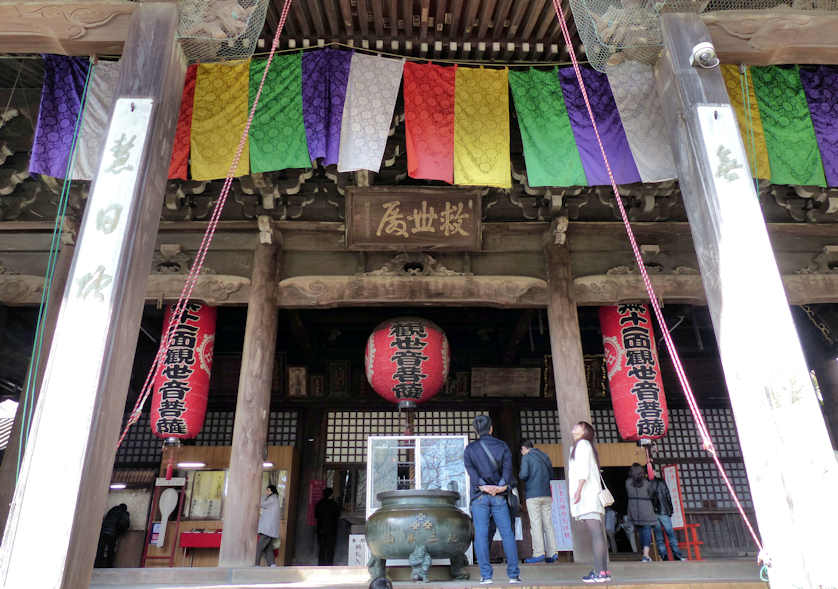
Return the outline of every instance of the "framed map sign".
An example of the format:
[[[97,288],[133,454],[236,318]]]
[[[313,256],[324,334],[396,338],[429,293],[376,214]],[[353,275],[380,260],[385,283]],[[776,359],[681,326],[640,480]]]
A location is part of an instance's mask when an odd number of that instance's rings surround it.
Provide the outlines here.
[[[406,250],[444,250],[479,251],[482,245],[481,224],[481,194],[479,190],[454,188],[446,189],[375,187],[353,187],[346,190],[346,241],[348,249],[363,250],[383,249]]]

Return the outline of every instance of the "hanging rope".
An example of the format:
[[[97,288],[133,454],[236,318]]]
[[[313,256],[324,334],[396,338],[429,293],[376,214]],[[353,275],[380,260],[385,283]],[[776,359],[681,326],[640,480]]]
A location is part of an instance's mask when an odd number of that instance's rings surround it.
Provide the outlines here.
[[[60,246],[60,238],[63,231],[65,214],[69,196],[80,131],[84,118],[87,94],[90,81],[93,77],[96,63],[95,59],[91,59],[81,96],[79,112],[76,120],[63,183],[56,214],[42,291],[40,305],[36,324],[32,355],[27,372],[21,416],[20,438],[17,451],[16,481],[19,474],[34,412],[34,399],[39,370],[38,369],[42,354],[42,347],[46,325],[45,318],[52,294],[54,277]]]
[[[584,82],[571,40],[570,35],[559,0],[553,0],[553,4],[576,75],[612,187],[616,201],[633,253],[657,320],[660,325],[666,347],[671,359],[700,436],[704,450],[708,452],[713,459],[727,488],[759,551],[763,553],[763,547],[746,513],[720,460],[690,385],[678,353],[665,322],[660,305],[647,272],[625,209],[604,148],[592,110]]]
[[[177,303],[174,309],[157,353],[150,368],[140,393],[117,444],[117,450],[124,440],[131,426],[135,424],[141,416],[144,404],[152,391],[153,380],[159,366],[163,364],[173,335],[191,298],[219,221],[236,172],[263,89],[271,63],[278,47],[281,34],[285,24],[292,0],[285,0],[280,19],[273,40],[270,53],[266,62],[261,81],[256,94],[241,138],[207,228]]]

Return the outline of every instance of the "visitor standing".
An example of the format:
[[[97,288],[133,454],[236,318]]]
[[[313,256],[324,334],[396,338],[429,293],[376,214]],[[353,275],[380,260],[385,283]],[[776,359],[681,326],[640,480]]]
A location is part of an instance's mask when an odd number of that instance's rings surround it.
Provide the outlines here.
[[[568,466],[568,481],[571,498],[571,516],[584,524],[592,539],[593,565],[594,567],[588,575],[582,577],[582,581],[588,583],[598,583],[611,581],[610,573],[607,569],[608,556],[603,525],[604,508],[598,495],[602,489],[600,478],[598,455],[595,445],[595,432],[591,424],[581,420],[571,429],[574,441]]]
[[[664,537],[664,531],[669,539],[672,559],[680,561],[686,560],[680,551],[677,539],[672,524],[671,517],[674,511],[670,491],[665,481],[658,476],[650,483],[652,491],[652,505],[658,521],[654,528],[656,541],[662,560],[669,560],[667,553]]]
[[[625,483],[628,503],[627,507],[628,513],[635,527],[639,527],[640,541],[642,548],[642,562],[651,562],[649,553],[651,544],[652,527],[656,525],[658,521],[652,506],[652,491],[650,483],[644,472],[645,468],[635,462],[630,469],[629,476]]]
[[[609,543],[610,552],[615,553],[617,552],[616,536],[617,524],[617,513],[612,507],[605,507],[605,528]]]
[[[264,557],[267,565],[271,567],[275,567],[273,541],[279,537],[281,510],[281,504],[276,486],[271,484],[266,487],[265,494],[261,502],[261,510],[257,529],[258,537],[256,565],[260,567],[262,558]]]
[[[124,534],[130,527],[130,516],[125,503],[121,503],[108,511],[103,519],[95,561],[95,566],[103,568],[113,568],[116,555],[118,538]]]
[[[323,496],[317,503],[315,507],[315,516],[317,527],[316,531],[318,542],[318,565],[323,566],[331,566],[334,562],[334,557],[338,523],[341,510],[339,504],[332,499],[333,492],[333,488],[325,488],[323,492]]]
[[[481,584],[491,584],[493,580],[493,568],[490,562],[489,539],[489,519],[493,518],[502,538],[507,564],[507,571],[509,582],[514,584],[521,583],[517,548],[506,495],[511,489],[513,478],[511,451],[506,443],[492,436],[493,430],[490,416],[480,415],[473,420],[473,426],[478,436],[478,440],[469,444],[464,450],[464,463],[469,476],[471,488],[471,511],[475,528],[474,543],[481,575]]]
[[[519,479],[525,484],[526,500],[526,506],[530,522],[532,542],[532,556],[523,562],[530,564],[544,562],[553,562],[558,559],[558,548],[552,518],[552,496],[550,486],[550,481],[553,471],[553,467],[549,457],[542,451],[536,448],[530,440],[526,439],[522,441],[521,450],[522,458]]]

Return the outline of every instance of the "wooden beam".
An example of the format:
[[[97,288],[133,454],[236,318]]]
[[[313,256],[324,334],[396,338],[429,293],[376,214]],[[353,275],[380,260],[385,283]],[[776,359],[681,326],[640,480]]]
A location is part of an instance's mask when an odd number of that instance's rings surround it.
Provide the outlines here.
[[[478,32],[477,39],[482,41],[486,39],[486,35],[493,18],[494,10],[497,0],[486,0],[482,5],[479,18],[480,22]]]
[[[529,3],[518,1],[515,6],[510,22],[510,26],[508,30],[508,35],[507,39],[511,41],[517,39],[517,33]]]
[[[447,5],[447,0],[437,0],[437,7],[434,24],[435,31],[433,36],[439,39],[443,39],[445,17]]]
[[[427,35],[429,22],[430,4],[430,0],[420,0],[420,34],[419,38],[423,41],[427,39]]]
[[[347,40],[353,36],[354,28],[350,0],[340,0],[340,5],[341,17],[344,24],[345,33]]]
[[[324,21],[323,14],[321,10],[321,5],[319,1],[305,3],[309,8],[310,13],[315,30],[316,35],[321,38],[326,37],[326,27]],[[329,25],[333,35],[337,35],[337,19],[334,18],[329,19]],[[334,10],[334,6],[331,6],[330,10]]]
[[[451,41],[460,41],[460,26],[463,10],[464,0],[452,0],[450,12],[451,16],[451,23],[447,38]]]
[[[398,40],[399,36],[398,27],[399,16],[398,11],[398,0],[389,0],[389,12],[390,34],[390,40]]]
[[[93,539],[99,536],[135,352],[153,247],[160,220],[160,204],[165,194],[168,168],[187,64],[176,40],[178,13],[174,3],[138,3],[128,33],[102,160],[90,192],[33,422],[24,462],[0,550],[0,581],[4,587],[35,587],[71,589],[89,586],[96,548]],[[43,537],[40,527],[47,519],[54,534],[49,551],[42,551]],[[73,382],[74,394],[66,395],[67,382]],[[57,477],[62,481],[60,490],[53,486]]]
[[[262,243],[257,246],[253,258],[253,268],[235,416],[229,475],[237,484],[229,486],[225,499],[222,541],[219,556],[219,567],[240,567],[253,565],[256,558],[257,540],[255,533],[259,516],[259,501],[264,490],[262,486],[262,465],[266,445],[278,320],[274,287],[276,275],[277,246],[273,243]]]
[[[820,510],[819,490],[838,487],[838,467],[785,294],[754,185],[748,174],[729,173],[728,163],[742,168],[747,156],[720,70],[716,67],[707,69],[691,66],[693,48],[710,40],[709,32],[696,14],[662,14],[663,56],[656,65],[655,77],[677,169],[680,186],[707,297],[761,536],[770,553],[771,586],[815,588],[830,584],[834,576],[830,548],[817,540],[818,530],[838,528],[838,510]]]
[[[129,29],[130,18],[137,5],[133,2],[17,2],[0,4],[0,53],[51,53],[67,55],[120,54]]]
[[[505,22],[510,9],[512,5],[512,0],[500,0],[497,7],[493,22],[493,31],[492,38],[495,42],[502,39],[505,28]]]
[[[293,2],[293,10],[294,16],[299,26],[299,29],[304,37],[311,37],[311,29],[304,9],[302,3],[298,2]]]
[[[766,10],[721,11],[703,15],[702,19],[710,34],[718,56],[724,63],[761,65],[782,64],[838,64],[838,15],[834,12],[774,9]]]
[[[468,3],[466,7],[463,30],[462,37],[463,35],[463,41],[467,41],[472,39],[472,30],[478,11],[480,0],[468,0]]]
[[[524,27],[521,33],[520,37],[522,41],[534,41],[540,37],[533,38],[532,34],[536,26],[540,22],[546,0],[533,0],[531,6],[529,14]]]
[[[404,29],[406,38],[409,40],[413,37],[413,0],[402,0],[402,14],[404,22]]]
[[[357,7],[359,26],[362,37],[366,38],[369,33],[369,11],[367,5],[367,0],[358,0]],[[380,4],[381,0],[371,0],[373,3],[373,10],[375,15],[374,22],[377,36],[381,36],[382,33],[379,31],[378,16],[375,12],[376,8],[380,9]]]

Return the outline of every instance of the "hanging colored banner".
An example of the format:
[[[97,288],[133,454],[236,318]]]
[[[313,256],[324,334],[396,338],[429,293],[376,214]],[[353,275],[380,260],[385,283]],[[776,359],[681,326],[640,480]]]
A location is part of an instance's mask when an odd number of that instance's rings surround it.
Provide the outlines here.
[[[800,77],[805,93],[824,168],[827,185],[832,186],[838,186],[838,67],[832,66],[804,66],[799,69]]]
[[[508,85],[508,72],[507,68],[496,70],[459,67],[456,73],[454,147],[454,178],[457,185],[468,185],[491,186],[502,188],[511,188],[511,178]]]
[[[301,63],[303,55],[297,54],[275,57],[270,67],[250,130],[250,161],[252,174],[292,168],[306,168],[311,167],[303,119]],[[266,59],[251,60],[250,69],[249,108],[251,108],[267,63]]]
[[[438,180],[453,184],[454,116],[455,82],[457,66],[447,67],[431,64],[420,64],[408,62],[404,67],[404,97],[408,176],[419,179]]]
[[[76,161],[73,172],[73,178],[81,180],[92,180],[96,174],[102,154],[102,146],[106,137],[117,84],[121,68],[121,62],[107,61],[100,61],[95,67],[89,84],[83,121],[78,138]]]
[[[303,113],[309,151],[311,162],[321,157],[325,166],[338,164],[341,126],[349,75],[352,52],[333,49],[305,52],[302,59],[302,87]]]
[[[216,326],[217,308],[197,302],[189,302],[173,335],[165,359],[154,377],[150,420],[153,434],[161,438],[193,438],[197,436],[203,424],[207,406]],[[168,307],[164,315],[163,330],[167,330],[172,317],[173,307]]]
[[[603,338],[604,352],[612,403],[620,435],[624,440],[655,439],[662,437],[668,429],[668,411],[662,383],[651,318],[648,308],[645,304],[623,304],[615,306],[604,306],[599,308],[599,318]]]
[[[198,64],[192,122],[191,147],[191,175],[193,180],[209,180],[225,178],[230,169],[248,118],[249,61]],[[234,177],[249,174],[249,143],[246,139]]]
[[[751,173],[753,177],[768,179],[771,173],[764,130],[749,68],[745,67],[745,72],[740,72],[739,66],[731,65],[722,65],[721,70],[731,104],[734,109],[740,134],[751,166]]]
[[[509,83],[512,93],[524,150],[528,186],[585,186],[587,182],[555,68],[548,71],[534,69],[509,72]]]
[[[69,158],[89,65],[88,58],[68,57],[48,54],[43,56],[44,77],[39,109],[29,165],[29,174],[40,174],[60,178],[65,178]]]
[[[789,67],[767,66],[750,68],[765,134],[768,154],[771,168],[771,182],[775,184],[826,186],[823,166],[807,102],[798,71],[798,66]]]
[[[581,69],[582,77],[586,87],[588,99],[615,179],[618,184],[640,182],[641,178],[635,163],[608,80],[606,75],[586,67]],[[573,67],[559,69],[559,77],[579,153],[589,185],[609,185],[610,181],[601,152],[575,72]]]
[[[671,147],[669,136],[655,82],[652,66],[634,61],[625,61],[620,64],[608,67],[607,77],[632,155],[643,183],[651,183],[674,179],[678,176]]]
[[[194,64],[188,67],[186,75],[175,135],[168,175],[170,179],[188,180],[188,168],[192,119],[197,69],[198,65]]]
[[[363,169],[379,172],[393,118],[393,114],[403,73],[404,59],[392,59],[353,53],[341,127],[338,172],[354,171]]]

